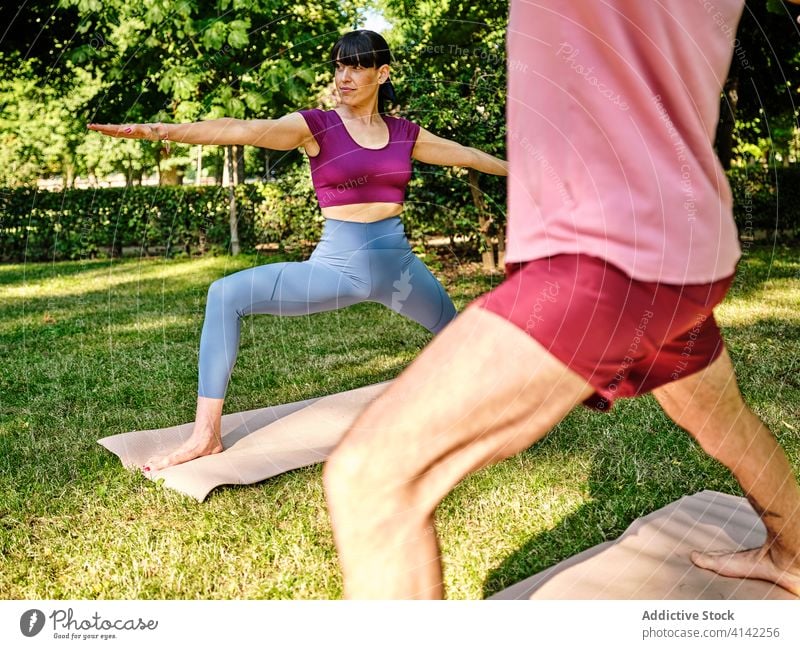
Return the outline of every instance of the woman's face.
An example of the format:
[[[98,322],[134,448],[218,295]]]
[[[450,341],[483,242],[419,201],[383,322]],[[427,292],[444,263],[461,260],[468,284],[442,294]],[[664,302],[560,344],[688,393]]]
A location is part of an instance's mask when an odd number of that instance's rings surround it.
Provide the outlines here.
[[[389,76],[389,65],[385,64],[379,67],[348,66],[337,60],[335,68],[335,83],[341,102],[351,105],[368,103],[373,101],[379,90],[379,84],[386,81]]]

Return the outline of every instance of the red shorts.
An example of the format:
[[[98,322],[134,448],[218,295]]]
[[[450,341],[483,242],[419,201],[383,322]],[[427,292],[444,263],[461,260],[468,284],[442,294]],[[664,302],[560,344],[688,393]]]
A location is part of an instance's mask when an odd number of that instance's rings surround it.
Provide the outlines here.
[[[474,304],[499,315],[529,334],[555,357],[589,382],[596,391],[584,404],[598,410],[608,410],[616,398],[636,396],[704,369],[722,352],[723,342],[712,310],[724,297],[732,281],[732,276],[707,284],[680,285],[645,282],[630,278],[621,270],[604,260],[586,255],[563,255],[506,265],[507,277],[498,287],[477,299]]]

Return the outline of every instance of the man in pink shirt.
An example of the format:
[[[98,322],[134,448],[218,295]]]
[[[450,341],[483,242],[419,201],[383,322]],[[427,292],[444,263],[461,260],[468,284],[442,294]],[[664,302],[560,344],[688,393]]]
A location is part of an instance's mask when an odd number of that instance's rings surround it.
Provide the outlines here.
[[[464,475],[523,450],[539,440],[577,404],[607,411],[616,399],[652,392],[669,416],[734,473],[767,528],[765,546],[728,555],[694,553],[693,562],[726,575],[769,580],[800,596],[800,492],[787,459],[769,431],[743,402],[713,312],[730,285],[740,253],[728,184],[712,146],[718,116],[720,91],[727,74],[744,0],[690,0],[577,2],[512,0],[508,37],[509,216],[506,281],[465,309],[356,422],[326,466],[325,483],[348,597],[417,598],[442,597],[442,574],[432,516],[438,503]]]

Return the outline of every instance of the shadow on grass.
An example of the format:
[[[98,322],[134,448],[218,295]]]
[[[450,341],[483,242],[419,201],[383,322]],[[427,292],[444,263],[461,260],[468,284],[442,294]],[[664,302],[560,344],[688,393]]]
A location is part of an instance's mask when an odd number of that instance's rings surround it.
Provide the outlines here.
[[[739,485],[727,469],[705,454],[689,435],[669,420],[652,397],[619,401],[612,412],[604,415],[585,412],[573,413],[542,443],[567,444],[559,436],[580,440],[580,449],[592,446],[595,450],[588,486],[590,499],[551,529],[533,536],[489,573],[483,588],[484,596],[489,596],[600,543],[618,538],[633,521],[682,497],[707,489],[742,495]],[[773,318],[762,318],[748,325],[725,328],[724,332],[745,402],[761,416],[779,440],[799,475],[800,467],[800,418],[796,405],[800,400],[800,380],[797,373],[798,353],[795,341],[800,340],[800,325]],[[606,429],[614,431],[596,445],[592,438],[598,417],[606,417]],[[525,452],[536,455],[537,446]]]
[[[535,535],[489,572],[483,586],[484,597],[488,597],[504,589],[600,543],[618,538],[633,521],[682,497],[706,489],[739,494],[736,482],[724,469],[703,453],[690,437],[671,423],[663,414],[653,398],[645,398],[637,404],[619,402],[620,414],[590,415],[594,417],[617,417],[608,427],[615,432],[604,437],[603,443],[596,445],[591,472],[588,480],[589,500],[564,518],[555,527]],[[633,429],[645,421],[640,413],[645,409],[651,412],[653,429],[632,430],[626,418],[633,421]],[[569,419],[565,421],[566,429],[570,427]],[[528,453],[536,453],[534,446]],[[631,410],[641,410],[631,415]]]

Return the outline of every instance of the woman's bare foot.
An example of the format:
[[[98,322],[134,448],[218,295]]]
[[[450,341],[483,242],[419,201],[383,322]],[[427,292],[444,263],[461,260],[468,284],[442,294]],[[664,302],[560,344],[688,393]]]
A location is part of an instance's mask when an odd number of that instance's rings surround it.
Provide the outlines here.
[[[758,579],[774,583],[795,595],[800,597],[800,568],[796,568],[791,571],[778,566],[772,557],[767,546],[738,552],[692,552],[691,557],[692,562],[699,567],[710,570],[727,577]]]
[[[176,450],[168,454],[151,457],[143,466],[145,473],[156,471],[204,456],[214,454],[223,451],[223,446],[221,440],[221,416],[224,400],[202,397],[198,397],[195,424],[191,437]]]
[[[158,471],[171,466],[179,464],[204,456],[221,452],[223,447],[219,438],[197,435],[193,434],[189,439],[175,451],[166,455],[154,456],[147,461],[142,469],[146,472]]]

